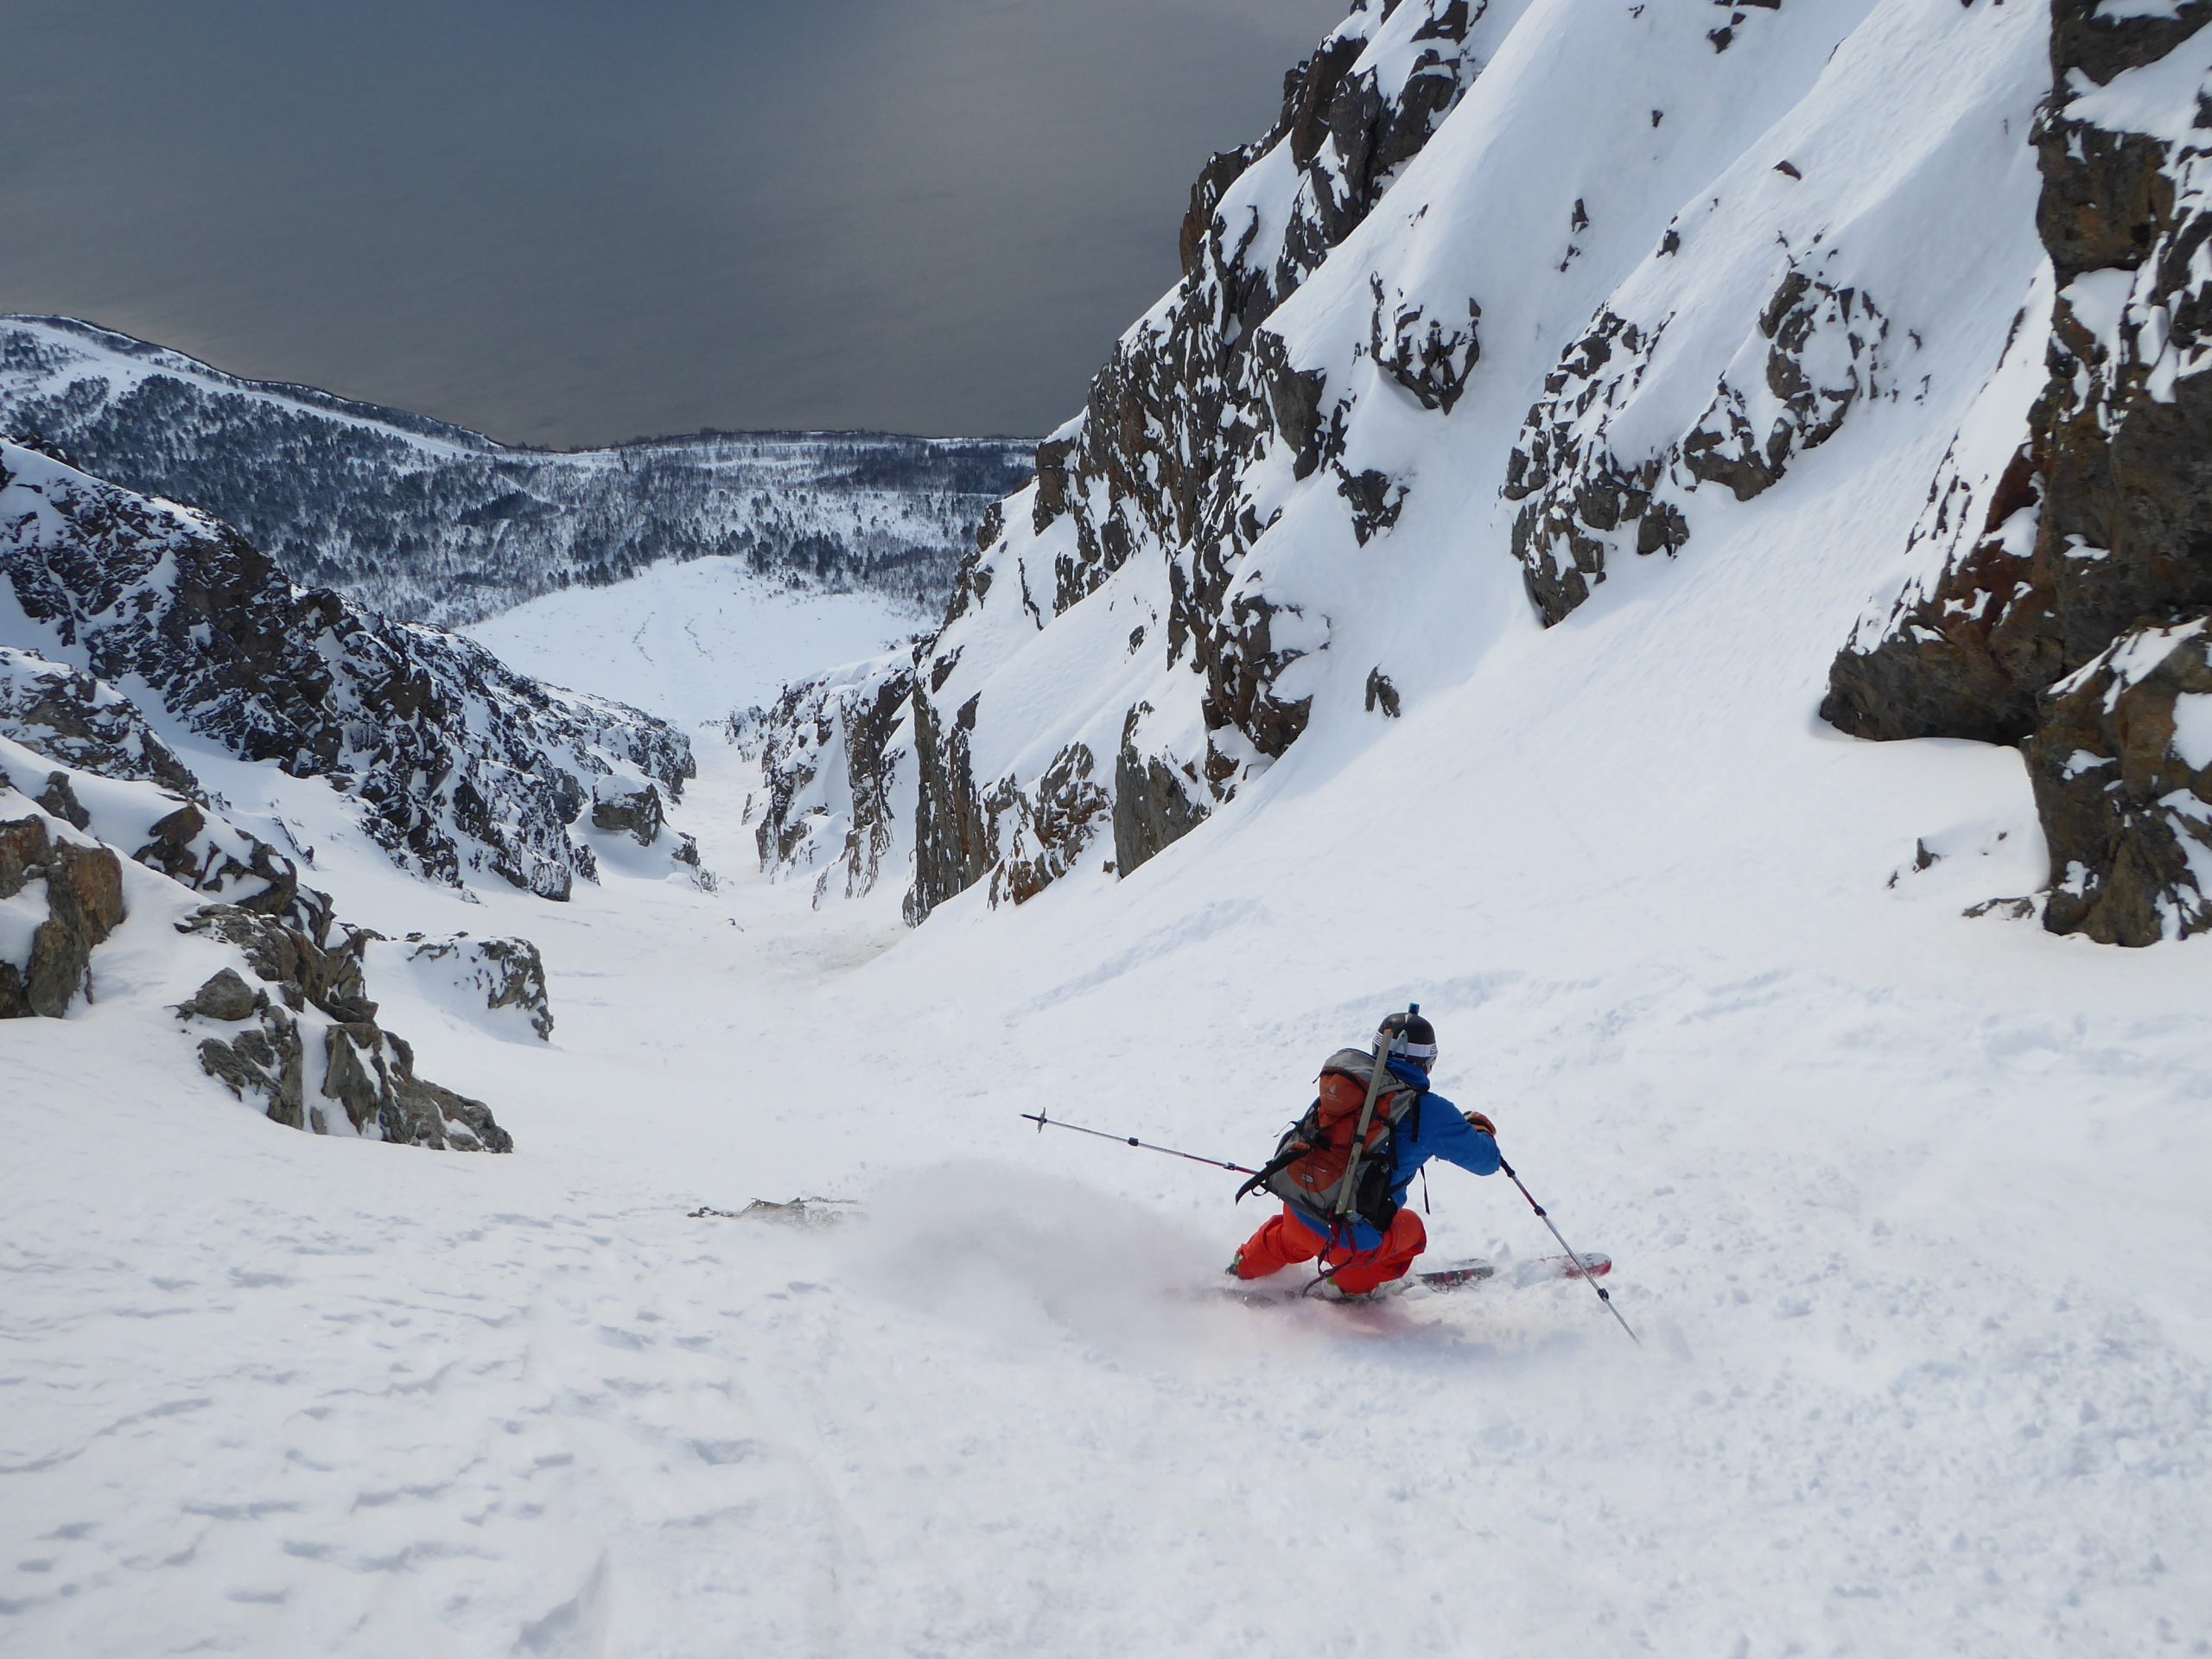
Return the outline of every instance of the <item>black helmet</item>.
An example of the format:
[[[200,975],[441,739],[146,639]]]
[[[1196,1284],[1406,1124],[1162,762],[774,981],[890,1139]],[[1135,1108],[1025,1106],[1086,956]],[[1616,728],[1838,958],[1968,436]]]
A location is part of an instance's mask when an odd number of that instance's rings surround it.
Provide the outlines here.
[[[1375,1046],[1377,1052],[1411,1060],[1426,1071],[1433,1070],[1438,1053],[1436,1035],[1433,1024],[1420,1014],[1417,1002],[1402,1013],[1394,1013],[1385,1018],[1378,1027]]]

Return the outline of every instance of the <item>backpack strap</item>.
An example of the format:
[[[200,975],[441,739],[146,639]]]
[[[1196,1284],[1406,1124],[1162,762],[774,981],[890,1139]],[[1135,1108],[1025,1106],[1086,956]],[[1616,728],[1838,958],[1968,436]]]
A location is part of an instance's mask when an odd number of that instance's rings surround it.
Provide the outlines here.
[[[1278,1174],[1313,1149],[1306,1143],[1294,1139],[1237,1189],[1235,1197],[1236,1202],[1268,1184]]]

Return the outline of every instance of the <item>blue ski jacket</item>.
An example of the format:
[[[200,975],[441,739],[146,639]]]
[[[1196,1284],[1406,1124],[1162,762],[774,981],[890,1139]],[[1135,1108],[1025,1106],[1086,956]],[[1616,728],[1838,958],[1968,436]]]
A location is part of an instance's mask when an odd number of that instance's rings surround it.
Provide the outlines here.
[[[1470,1126],[1460,1109],[1431,1090],[1427,1074],[1410,1061],[1395,1058],[1389,1062],[1391,1076],[1419,1090],[1423,1097],[1394,1136],[1391,1192],[1394,1201],[1402,1205],[1414,1175],[1430,1158],[1440,1158],[1480,1177],[1497,1173],[1502,1164],[1494,1138]],[[1382,1241],[1377,1229],[1357,1220],[1351,1226],[1351,1246],[1361,1249],[1373,1249]],[[1294,1206],[1287,1206],[1291,1215],[1319,1237],[1330,1237],[1330,1224]]]

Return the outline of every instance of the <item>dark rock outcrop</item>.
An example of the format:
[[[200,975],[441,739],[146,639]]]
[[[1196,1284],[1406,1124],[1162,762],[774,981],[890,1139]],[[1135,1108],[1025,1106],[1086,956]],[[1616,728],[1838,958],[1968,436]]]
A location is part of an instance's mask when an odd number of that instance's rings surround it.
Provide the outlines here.
[[[1280,455],[1297,480],[1333,467],[1349,525],[1360,545],[1390,531],[1407,498],[1404,480],[1343,462],[1348,392],[1293,354],[1268,319],[1367,218],[1460,97],[1478,67],[1471,35],[1490,8],[1483,0],[1411,0],[1406,5],[1363,4],[1287,79],[1279,121],[1260,142],[1213,157],[1195,184],[1179,239],[1183,281],[1126,335],[1094,380],[1083,416],[1041,444],[1027,512],[1011,516],[963,569],[944,629],[918,656],[910,732],[918,771],[910,921],[987,878],[996,896],[1023,897],[1068,868],[1071,847],[1110,821],[1121,872],[1136,868],[1225,799],[1249,772],[1281,756],[1305,729],[1312,698],[1284,684],[1296,664],[1328,645],[1327,619],[1260,590],[1247,557],[1269,526],[1249,483],[1262,458]],[[1003,629],[1016,610],[1037,630],[1088,601],[1135,557],[1165,567],[1167,602],[1134,636],[1168,671],[1188,675],[1206,741],[1200,754],[1147,751],[1134,715],[1108,775],[1079,766],[1114,740],[1065,743],[1035,776],[979,775],[975,759],[979,709],[968,631]],[[1385,378],[1428,410],[1448,414],[1478,365],[1479,303],[1462,295],[1442,307],[1377,283],[1369,343]],[[1294,170],[1288,213],[1268,220],[1237,191],[1256,165],[1270,156]]]
[[[33,931],[24,961],[0,960],[0,1019],[27,1017],[64,1018],[77,996],[94,994],[91,968],[93,952],[125,918],[121,862],[111,849],[54,838],[42,818],[31,817],[0,822],[0,900],[20,899],[34,883],[41,886],[45,917]]]
[[[2201,613],[2175,624],[2133,629],[2049,694],[2024,751],[2053,863],[2044,920],[2054,932],[2082,932],[2100,942],[2138,946],[2212,931],[2212,613]]]
[[[1125,717],[1122,745],[1117,753],[1111,811],[1117,873],[1124,877],[1204,822],[1207,815],[1207,788],[1195,765],[1188,761],[1177,765],[1140,740],[1145,719],[1154,712],[1149,704],[1140,702]]]
[[[1379,274],[1370,278],[1374,305],[1370,321],[1370,353],[1375,363],[1427,409],[1449,414],[1466,385],[1479,357],[1480,304],[1470,298],[1465,324],[1447,327],[1442,319],[1427,315],[1420,304],[1408,302],[1401,290],[1387,291]]]
[[[128,853],[130,857],[194,890],[318,931],[328,924],[328,898],[302,885],[295,861],[220,817],[198,779],[148,728],[140,710],[101,681],[26,652],[0,646],[0,739],[15,741],[65,768],[52,772],[35,798],[41,808]],[[109,805],[98,818],[80,801],[72,772],[146,787],[121,792],[131,806]]]
[[[0,736],[10,737],[64,765],[113,779],[152,782],[184,799],[205,804],[206,798],[196,778],[168,746],[149,729],[141,711],[119,694],[87,675],[29,652],[0,644]]]
[[[345,1130],[396,1143],[437,1149],[512,1151],[513,1142],[484,1104],[416,1076],[412,1047],[377,1023],[378,1006],[368,995],[364,961],[375,934],[340,925],[336,937],[316,938],[270,917],[231,906],[210,905],[180,923],[180,931],[233,945],[264,988],[255,989],[232,969],[217,974],[175,1012],[185,1020],[246,1027],[207,1036],[198,1044],[201,1067],[241,1098],[256,1095],[272,1122],[321,1134]],[[515,1005],[528,1008],[532,997],[549,1032],[551,1015],[544,1010],[543,969],[534,949],[519,941],[481,941],[479,960],[493,968]],[[311,1094],[306,1084],[308,1045],[319,1045],[321,1083]]]
[[[627,788],[619,783],[603,784],[595,789],[592,816],[594,826],[601,831],[628,836],[641,847],[650,848],[658,840],[665,825],[665,813],[658,788],[649,782],[641,788]]]
[[[1008,839],[995,865],[989,893],[991,905],[1025,903],[1071,869],[1101,828],[1108,826],[1111,808],[1105,791],[1093,778],[1096,760],[1087,745],[1075,744],[1063,750],[1049,766],[1033,791],[1009,790],[987,804],[995,822],[1005,823]]]
[[[1568,615],[1606,575],[1609,560],[1622,553],[1674,555],[1691,539],[1694,496],[1700,486],[1725,486],[1738,502],[1753,499],[1781,480],[1793,457],[1832,438],[1853,405],[1875,390],[1888,322],[1857,288],[1824,275],[1821,259],[1787,257],[1776,289],[1748,330],[1760,345],[1758,378],[1724,374],[1706,410],[1669,445],[1623,456],[1614,445],[1615,422],[1635,405],[1666,328],[1666,319],[1648,326],[1605,310],[1550,373],[1510,459],[1503,493],[1520,505],[1512,542],[1529,595],[1548,626]]]
[[[2153,65],[2212,20],[2212,3],[2183,0],[2170,16],[2107,16],[2094,0],[2056,0],[2052,18],[2056,98],[2037,134],[2044,182],[2037,221],[2059,283],[2045,354],[2045,380],[2012,460],[1985,484],[1947,460],[1914,537],[1936,568],[1837,656],[1821,714],[1846,732],[1878,740],[1940,735],[2024,745],[2052,857],[2046,927],[2135,945],[2203,926],[2188,853],[2204,834],[2192,771],[2168,750],[2171,705],[2190,681],[2192,647],[2154,648],[2212,603],[2212,288],[2203,252],[2212,239],[2212,105],[2164,111],[2187,138],[2105,127],[2082,116],[2084,100],[2122,74]],[[2130,666],[2152,653],[2166,666],[2137,674]]]

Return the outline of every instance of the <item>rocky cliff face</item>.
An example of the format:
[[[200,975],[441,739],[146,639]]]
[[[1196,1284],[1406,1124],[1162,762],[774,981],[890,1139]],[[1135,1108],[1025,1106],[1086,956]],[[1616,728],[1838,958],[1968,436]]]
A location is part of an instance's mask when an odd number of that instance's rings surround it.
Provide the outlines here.
[[[1936,480],[1915,542],[1921,572],[1888,609],[1868,616],[1834,665],[1823,714],[1844,730],[1871,738],[1963,737],[2024,747],[2051,858],[2046,926],[2135,945],[2212,930],[2212,777],[2204,774],[2202,629],[2212,609],[2212,3],[2117,8],[2094,0],[2056,0],[2050,41],[2055,93],[2035,135],[2043,179],[2037,226],[2050,260],[2050,285],[2024,310],[2011,348],[2013,372],[1993,382],[1976,422],[2010,427],[2006,447],[1979,467],[1955,449]],[[2020,387],[2037,386],[2023,413]]]
[[[292,775],[321,777],[359,804],[364,828],[404,867],[456,885],[480,871],[556,900],[596,872],[591,848],[571,830],[600,788],[616,782],[632,792],[655,785],[677,798],[695,768],[687,741],[663,722],[609,701],[560,691],[512,672],[473,642],[429,628],[388,622],[331,591],[299,588],[236,531],[193,512],[137,496],[13,445],[0,444],[0,563],[15,623],[0,613],[0,636],[106,680],[141,685],[172,716],[246,760],[274,761]]]
[[[578,454],[512,449],[461,428],[301,387],[244,380],[144,341],[65,319],[0,316],[0,431],[133,492],[181,501],[235,526],[296,580],[330,588],[396,618],[460,627],[558,588],[615,582],[660,560],[728,556],[766,576],[831,591],[872,590],[937,607],[985,508],[1027,477],[1030,445],[996,440],[926,440],[874,434],[752,434],[651,440]]]
[[[1194,187],[1180,235],[1183,281],[1128,333],[1093,382],[1084,413],[1038,447],[1035,482],[986,518],[939,633],[910,664],[891,661],[839,698],[914,760],[915,782],[842,796],[835,811],[868,855],[845,859],[847,887],[866,891],[894,842],[912,845],[911,920],[980,881],[994,902],[1023,902],[1087,857],[1108,852],[1121,871],[1134,869],[1203,819],[1304,730],[1310,698],[1285,678],[1294,664],[1328,645],[1326,620],[1272,594],[1250,566],[1251,551],[1279,515],[1284,483],[1322,481],[1362,543],[1392,524],[1406,493],[1403,481],[1347,464],[1344,424],[1349,403],[1320,371],[1296,363],[1269,318],[1370,215],[1456,103],[1478,67],[1488,0],[1434,0],[1359,9],[1286,79],[1280,119],[1261,141],[1212,157]],[[1112,612],[1122,699],[1086,709],[1065,741],[1017,754],[1021,713],[1000,714],[985,688],[1027,641],[1082,609]],[[1479,306],[1413,296],[1377,278],[1361,324],[1396,395],[1428,411],[1448,412],[1478,357]],[[772,865],[821,856],[791,812],[815,779],[791,762],[813,747],[788,735],[769,743],[763,855]],[[1126,569],[1125,591],[1086,605]],[[849,754],[883,753],[872,734]]]
[[[1607,0],[1404,0],[1358,5],[1289,78],[1276,127],[1202,169],[1180,229],[1183,280],[1122,337],[1077,417],[1039,446],[1036,480],[986,520],[938,635],[914,653],[798,699],[764,735],[763,860],[858,893],[903,863],[912,921],[963,893],[1019,905],[1084,872],[1126,877],[1227,806],[1298,745],[1326,770],[1527,623],[1582,626],[1810,488],[1836,488],[1840,468],[1919,450],[1990,373],[2031,270],[2035,109],[2050,88],[2051,16],[2031,0],[1620,5]]]
[[[417,1075],[411,1046],[380,1024],[365,965],[378,934],[337,920],[328,896],[302,884],[292,860],[224,819],[199,780],[110,685],[28,652],[0,648],[0,1018],[68,1018],[106,1000],[100,952],[119,931],[130,931],[132,962],[121,1018],[158,1022],[181,1034],[179,1057],[284,1126],[438,1148],[508,1151],[513,1143],[486,1106]],[[406,946],[404,963],[435,963],[448,1006],[518,1009],[540,1039],[551,1032],[542,963],[525,940],[417,940]],[[166,982],[194,988],[171,1007],[146,988]]]
[[[1750,502],[1779,482],[1796,456],[1833,438],[1856,403],[1881,393],[1882,350],[1889,325],[1878,306],[1852,284],[1826,276],[1834,256],[1812,252],[1788,258],[1777,286],[1695,421],[1676,435],[1666,413],[1657,413],[1659,442],[1636,442],[1629,429],[1654,425],[1642,395],[1672,317],[1664,315],[1642,326],[1608,309],[1553,371],[1511,455],[1503,494],[1520,504],[1512,537],[1531,599],[1548,624],[1558,622],[1585,601],[1624,553],[1674,555],[1688,543],[1700,488],[1726,489],[1737,503]]]

